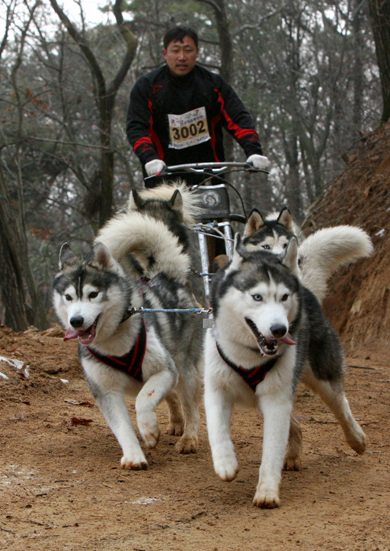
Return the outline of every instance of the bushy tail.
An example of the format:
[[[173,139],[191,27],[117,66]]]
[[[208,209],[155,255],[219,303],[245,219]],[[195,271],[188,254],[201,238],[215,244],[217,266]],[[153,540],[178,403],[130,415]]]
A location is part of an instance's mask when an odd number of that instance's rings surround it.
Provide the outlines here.
[[[123,263],[125,267],[134,275],[129,257],[134,256],[138,265],[142,270],[142,274],[150,278],[161,272],[181,283],[187,282],[190,266],[190,259],[188,255],[183,253],[181,245],[179,245],[177,237],[170,232],[163,222],[138,212],[127,211],[112,218],[98,233],[96,241],[104,244],[115,258]]]
[[[301,277],[303,284],[313,292],[321,302],[326,295],[328,280],[339,267],[346,264],[355,262],[360,259],[371,255],[373,251],[373,246],[369,235],[363,230],[355,226],[342,225],[319,230],[310,236],[299,245],[299,253],[301,273]]]

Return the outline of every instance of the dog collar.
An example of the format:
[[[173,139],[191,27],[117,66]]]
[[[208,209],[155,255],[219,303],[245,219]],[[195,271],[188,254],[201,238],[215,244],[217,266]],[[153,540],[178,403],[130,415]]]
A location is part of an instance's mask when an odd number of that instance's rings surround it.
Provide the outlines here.
[[[137,380],[142,382],[142,365],[146,349],[147,337],[146,329],[144,320],[142,320],[141,329],[133,346],[129,352],[123,356],[120,357],[116,356],[106,356],[98,352],[90,347],[86,347],[89,353],[97,360],[107,365],[123,372],[133,377]]]
[[[226,364],[230,367],[243,378],[246,383],[250,386],[253,391],[255,391],[258,384],[263,381],[268,372],[269,372],[276,363],[279,357],[274,357],[264,364],[263,365],[259,365],[249,369],[246,369],[233,363],[225,354],[222,350],[218,343],[216,341],[216,346],[219,354]]]

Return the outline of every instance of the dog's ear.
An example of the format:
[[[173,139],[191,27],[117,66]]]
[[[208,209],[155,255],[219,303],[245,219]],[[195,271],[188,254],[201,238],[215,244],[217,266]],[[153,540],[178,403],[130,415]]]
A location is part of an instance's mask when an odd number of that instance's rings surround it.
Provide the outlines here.
[[[62,244],[62,245],[59,252],[59,269],[61,272],[64,268],[76,265],[79,261],[72,251],[70,245],[66,242]]]
[[[254,234],[258,231],[264,226],[265,222],[263,217],[258,209],[253,209],[250,214],[246,223],[244,230],[244,237],[248,237]]]
[[[281,260],[283,265],[285,265],[291,272],[293,274],[297,276],[299,275],[298,258],[298,243],[296,238],[292,237],[289,243],[286,251],[283,258]]]
[[[141,196],[135,188],[133,188],[130,192],[129,196],[128,205],[128,210],[136,210],[141,211],[144,207],[145,205],[145,201],[143,200]]]
[[[99,242],[95,242],[93,249],[93,255],[92,259],[90,263],[91,265],[101,269],[113,270],[117,271],[117,264],[107,247],[103,243]]]
[[[238,269],[243,259],[243,257],[242,253],[246,251],[247,250],[243,248],[242,243],[242,239],[240,234],[236,232],[234,239],[234,248],[232,260],[230,264],[230,267],[235,270]]]
[[[294,233],[294,228],[292,216],[288,208],[284,207],[281,211],[277,219],[277,223],[284,226],[289,232]]]
[[[180,218],[182,218],[183,212],[183,198],[179,190],[180,189],[176,189],[173,194],[169,202],[171,209],[178,214]]]

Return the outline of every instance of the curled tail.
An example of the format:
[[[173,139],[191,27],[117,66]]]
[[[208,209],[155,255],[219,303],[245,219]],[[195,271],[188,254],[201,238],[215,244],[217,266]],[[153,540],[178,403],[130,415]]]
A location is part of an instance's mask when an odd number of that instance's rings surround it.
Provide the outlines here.
[[[344,225],[321,229],[311,235],[300,244],[299,249],[299,257],[301,273],[301,277],[303,284],[313,292],[321,302],[327,294],[327,284],[329,279],[337,269],[343,265],[355,262],[360,259],[371,255],[373,251],[373,246],[369,235],[363,230],[357,227]]]
[[[128,211],[112,218],[100,230],[95,241],[105,244],[115,259],[121,261],[127,270],[134,276],[134,266],[129,257],[134,256],[136,260],[138,271],[142,270],[142,274],[150,278],[162,272],[171,278],[181,283],[187,282],[190,266],[190,259],[179,244],[177,237],[170,232],[164,223],[149,216],[138,212]]]

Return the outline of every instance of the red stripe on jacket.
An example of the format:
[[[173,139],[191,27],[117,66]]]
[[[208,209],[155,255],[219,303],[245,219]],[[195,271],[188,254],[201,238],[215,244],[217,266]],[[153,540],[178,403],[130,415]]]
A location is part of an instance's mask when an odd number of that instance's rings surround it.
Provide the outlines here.
[[[221,112],[226,121],[227,121],[229,130],[235,133],[236,139],[240,139],[246,136],[251,135],[255,136],[257,140],[259,137],[257,133],[254,129],[241,128],[238,124],[233,121],[225,109],[225,102],[219,90],[215,88],[215,91],[218,95],[218,101],[221,106]]]
[[[164,152],[159,137],[154,129],[153,122],[153,105],[151,100],[149,97],[148,106],[150,111],[149,126],[149,136],[142,137],[135,142],[133,149],[135,153],[138,148],[144,144],[148,144],[156,148],[159,159],[164,160]]]

